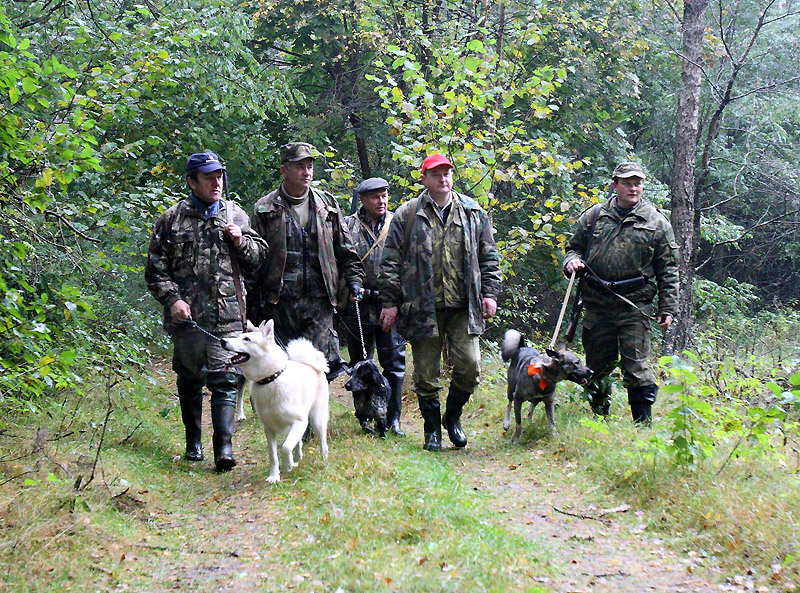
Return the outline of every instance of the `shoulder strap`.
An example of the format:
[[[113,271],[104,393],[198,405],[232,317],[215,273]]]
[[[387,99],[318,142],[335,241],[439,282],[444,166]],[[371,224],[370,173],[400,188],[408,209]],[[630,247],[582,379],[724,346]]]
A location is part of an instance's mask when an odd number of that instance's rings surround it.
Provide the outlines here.
[[[392,213],[387,213],[387,217],[382,228],[380,233],[369,249],[364,255],[361,259],[362,264],[366,260],[375,248],[384,240],[388,233],[392,217],[390,214]],[[358,222],[363,225],[359,218]]]
[[[231,240],[230,245],[230,256],[238,305],[240,310],[240,314],[242,325],[242,331],[246,331],[246,309],[244,303],[241,275],[236,248]],[[233,210],[234,204],[232,200],[226,200],[226,213],[228,225],[233,223]]]
[[[583,260],[585,263],[588,259],[589,252],[591,248],[592,244],[593,235],[599,215],[601,207],[601,203],[597,203],[592,209],[590,216],[590,220],[588,230],[588,235],[586,245],[583,256]]]
[[[413,198],[409,203],[408,211],[406,214],[406,221],[403,248],[403,259],[404,261],[410,247],[409,244],[411,233],[416,217],[416,211],[418,206],[419,198]]]

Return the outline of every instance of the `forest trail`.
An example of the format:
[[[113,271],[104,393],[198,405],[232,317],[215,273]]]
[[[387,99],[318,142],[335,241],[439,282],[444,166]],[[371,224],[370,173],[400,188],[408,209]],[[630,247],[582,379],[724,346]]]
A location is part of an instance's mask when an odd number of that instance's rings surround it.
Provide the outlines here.
[[[529,538],[552,554],[551,575],[529,584],[551,593],[639,593],[643,592],[698,593],[753,591],[753,587],[726,580],[713,565],[695,555],[681,554],[670,548],[666,536],[658,537],[646,528],[646,514],[623,505],[608,507],[605,493],[581,491],[571,479],[575,472],[574,463],[558,459],[547,459],[534,443],[522,444],[530,453],[522,463],[509,461],[516,453],[497,441],[503,438],[500,426],[480,426],[479,411],[465,411],[464,421],[472,442],[462,452],[446,446],[441,455],[451,462],[465,488],[478,492],[496,515],[496,527]],[[186,506],[185,512],[155,518],[161,532],[182,531],[178,539],[186,543],[156,556],[147,551],[148,577],[131,573],[125,579],[128,590],[263,591],[289,589],[326,588],[298,566],[295,575],[271,559],[269,551],[280,545],[280,532],[299,526],[287,525],[278,508],[266,503],[270,496],[263,479],[266,463],[263,436],[248,406],[248,420],[238,426],[235,449],[240,464],[230,475],[224,491],[211,499],[199,497]],[[405,399],[403,425],[411,442],[422,442],[422,424],[415,404]],[[347,407],[352,401],[340,378],[332,386],[331,399]],[[159,548],[159,531],[140,545],[145,548]],[[291,477],[283,479],[289,488],[300,487]],[[346,549],[328,551],[332,555],[347,554]],[[331,439],[331,454],[336,455],[336,441]],[[210,420],[206,415],[204,422],[210,432]]]

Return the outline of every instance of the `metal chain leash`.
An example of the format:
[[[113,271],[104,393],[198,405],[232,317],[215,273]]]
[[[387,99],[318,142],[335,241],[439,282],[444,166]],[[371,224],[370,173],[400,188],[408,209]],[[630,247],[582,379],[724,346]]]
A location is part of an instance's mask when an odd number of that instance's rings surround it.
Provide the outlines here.
[[[356,315],[358,324],[359,334],[360,339],[362,347],[363,356],[363,360],[367,360],[367,354],[363,332],[362,322],[361,319],[359,302],[360,298],[356,296],[355,303]]]

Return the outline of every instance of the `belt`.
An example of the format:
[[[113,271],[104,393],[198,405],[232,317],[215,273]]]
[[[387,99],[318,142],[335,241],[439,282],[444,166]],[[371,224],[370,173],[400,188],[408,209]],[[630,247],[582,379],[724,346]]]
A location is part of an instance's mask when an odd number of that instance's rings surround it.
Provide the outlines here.
[[[615,281],[604,280],[592,275],[586,275],[583,280],[591,287],[601,290],[607,290],[619,294],[624,294],[629,293],[644,287],[650,284],[650,280],[643,276],[637,276],[632,278]]]

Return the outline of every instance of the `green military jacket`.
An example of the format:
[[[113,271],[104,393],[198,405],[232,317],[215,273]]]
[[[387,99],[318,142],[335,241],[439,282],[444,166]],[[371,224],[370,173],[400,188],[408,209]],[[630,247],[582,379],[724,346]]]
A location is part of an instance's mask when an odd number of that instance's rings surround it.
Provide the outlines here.
[[[438,336],[436,313],[432,242],[431,237],[431,217],[436,215],[428,201],[432,199],[425,190],[420,196],[401,205],[395,213],[385,243],[379,278],[379,288],[383,308],[398,307],[397,328],[407,340],[420,339]],[[482,312],[482,298],[497,299],[501,289],[501,272],[499,266],[499,255],[493,236],[493,230],[486,212],[470,197],[453,192],[453,199],[458,200],[465,213],[463,266],[468,298],[468,332],[473,335],[481,335],[486,328]],[[407,223],[412,225],[409,233],[406,228]],[[413,208],[413,215],[408,211]]]
[[[672,227],[664,215],[648,202],[642,199],[626,217],[622,218],[616,211],[613,205],[615,197],[601,206],[592,239],[588,259],[584,259],[592,208],[585,211],[578,220],[569,243],[563,266],[580,257],[603,280],[617,281],[642,276],[650,280],[645,286],[623,296],[636,303],[650,303],[658,293],[658,313],[676,316],[679,284],[677,260],[677,246]],[[603,289],[584,284],[582,290],[584,301],[589,306],[620,308],[624,303],[618,297]]]
[[[376,235],[364,220],[363,207],[361,207],[358,213],[345,217],[344,222],[360,260],[364,269],[363,288],[378,291],[378,278],[385,240],[385,236],[381,239],[380,243],[372,249],[374,243],[379,239],[384,227],[390,225],[394,214],[387,211],[383,223]],[[362,323],[374,325],[379,323],[380,301],[368,299],[359,305]],[[339,308],[346,316],[355,318],[356,313],[354,304],[349,301],[349,292],[342,278],[340,282],[339,295]]]
[[[338,283],[341,275],[349,288],[355,284],[362,284],[363,268],[345,226],[341,212],[335,198],[329,193],[311,188],[308,193],[318,234],[320,263],[326,289],[331,305],[336,305]],[[283,284],[283,274],[287,258],[286,239],[286,225],[284,200],[279,188],[259,199],[254,207],[253,227],[270,246],[268,258],[258,279],[251,284],[251,292],[257,292],[261,305],[273,305],[278,302]]]
[[[181,298],[190,305],[193,320],[206,330],[216,333],[242,331],[240,311],[237,298],[231,259],[232,244],[222,230],[227,223],[227,202],[223,202],[218,212],[207,220],[195,209],[190,199],[185,199],[165,211],[156,223],[150,243],[145,271],[145,279],[149,290],[164,307],[164,328],[171,333],[178,327],[171,317],[170,307]],[[233,222],[242,228],[242,242],[236,253],[243,274],[254,274],[266,259],[268,247],[264,240],[250,228],[248,216],[241,208],[233,204]]]

